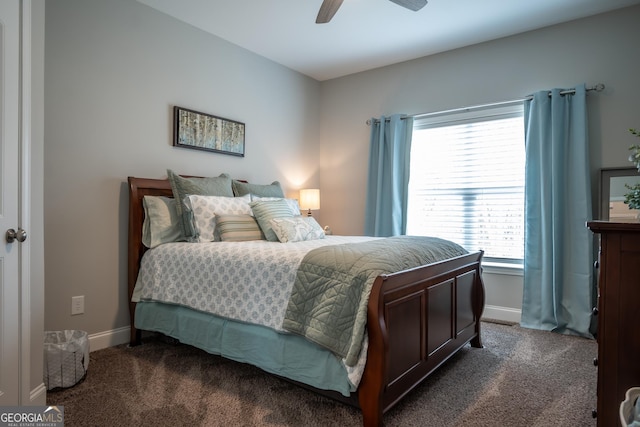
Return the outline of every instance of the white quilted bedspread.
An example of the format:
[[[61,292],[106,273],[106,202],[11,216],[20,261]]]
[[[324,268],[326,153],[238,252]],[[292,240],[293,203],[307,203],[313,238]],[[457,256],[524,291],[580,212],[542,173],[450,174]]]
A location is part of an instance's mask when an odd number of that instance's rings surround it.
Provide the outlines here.
[[[235,242],[187,243],[164,244],[146,252],[143,258],[132,301],[149,300],[178,304],[232,319],[266,326],[282,332],[282,324],[298,266],[307,252],[315,248],[328,245],[372,240],[372,237],[352,236],[328,236],[323,239],[291,243],[260,241]]]

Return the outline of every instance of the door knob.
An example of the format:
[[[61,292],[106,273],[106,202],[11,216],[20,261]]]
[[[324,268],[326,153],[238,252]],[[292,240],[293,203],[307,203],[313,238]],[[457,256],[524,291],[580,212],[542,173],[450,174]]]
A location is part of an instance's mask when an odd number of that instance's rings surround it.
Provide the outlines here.
[[[18,231],[11,229],[7,230],[6,235],[6,239],[7,243],[12,243],[16,240],[19,242],[23,242],[27,239],[27,234],[25,230],[19,228]]]

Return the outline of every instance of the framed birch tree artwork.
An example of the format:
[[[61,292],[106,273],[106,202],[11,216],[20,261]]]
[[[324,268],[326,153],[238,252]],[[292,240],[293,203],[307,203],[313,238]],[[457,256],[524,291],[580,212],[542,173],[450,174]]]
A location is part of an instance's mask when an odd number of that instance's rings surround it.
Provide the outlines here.
[[[174,146],[214,152],[244,157],[245,149],[245,124],[240,122],[180,107],[174,105]]]

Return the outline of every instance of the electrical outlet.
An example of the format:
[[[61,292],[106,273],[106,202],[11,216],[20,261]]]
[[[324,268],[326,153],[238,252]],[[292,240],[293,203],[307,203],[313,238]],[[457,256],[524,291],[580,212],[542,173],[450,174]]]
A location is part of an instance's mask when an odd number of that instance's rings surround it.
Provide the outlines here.
[[[74,315],[83,314],[84,312],[84,296],[74,296],[72,297],[71,310],[71,314]]]

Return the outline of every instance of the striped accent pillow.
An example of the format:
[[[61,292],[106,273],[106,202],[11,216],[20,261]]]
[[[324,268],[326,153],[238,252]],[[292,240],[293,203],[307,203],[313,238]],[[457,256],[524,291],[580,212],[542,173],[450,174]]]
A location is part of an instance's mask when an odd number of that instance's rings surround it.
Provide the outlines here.
[[[233,214],[227,215],[216,215],[216,227],[222,241],[233,242],[256,240],[263,240],[264,236],[259,227],[255,219],[250,215],[245,215],[241,214],[237,215]]]
[[[254,201],[249,204],[257,221],[265,236],[266,240],[274,242],[278,242],[279,240],[272,228],[270,221],[275,218],[291,218],[293,215],[289,206],[282,198],[278,200],[264,201]]]

